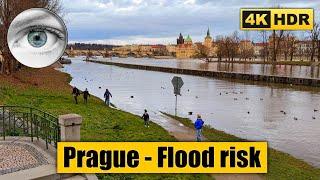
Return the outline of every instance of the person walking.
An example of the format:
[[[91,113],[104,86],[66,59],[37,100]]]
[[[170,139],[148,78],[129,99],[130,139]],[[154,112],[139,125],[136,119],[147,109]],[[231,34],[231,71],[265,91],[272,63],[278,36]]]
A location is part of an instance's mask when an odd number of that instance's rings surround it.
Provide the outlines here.
[[[90,95],[87,88],[86,88],[84,92],[83,93],[84,103],[87,104],[88,98],[89,96],[90,98]]]
[[[144,113],[142,116],[142,119],[144,119],[144,123],[145,127],[149,127],[149,118],[150,120],[149,114],[148,114],[146,109],[145,108]]]
[[[78,104],[78,99],[77,99],[80,94],[80,92],[78,88],[74,87],[73,86],[72,94],[74,98],[76,104]]]
[[[202,130],[204,122],[201,117],[202,116],[198,114],[197,116],[197,120],[195,121],[194,126],[196,130],[196,139],[199,143],[202,139]]]
[[[104,94],[105,101],[105,105],[106,103],[109,107],[110,105],[110,97],[112,97],[112,95],[108,89],[107,88]]]

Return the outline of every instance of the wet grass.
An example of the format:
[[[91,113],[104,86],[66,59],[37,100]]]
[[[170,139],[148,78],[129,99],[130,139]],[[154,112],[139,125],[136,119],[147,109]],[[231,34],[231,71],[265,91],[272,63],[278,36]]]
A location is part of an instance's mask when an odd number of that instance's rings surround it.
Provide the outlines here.
[[[79,96],[79,104],[76,105],[71,94],[72,89],[69,83],[71,79],[69,75],[57,71],[52,69],[47,68],[38,70],[32,69],[25,69],[12,76],[0,76],[0,104],[9,105],[32,106],[50,113],[57,116],[62,114],[75,113],[83,116],[83,122],[81,128],[81,141],[105,141],[112,142],[133,141],[143,142],[150,141],[177,141],[170,134],[161,127],[153,122],[149,128],[145,128],[143,120],[139,117],[129,113],[106,107],[102,101],[95,97],[91,96],[87,105],[83,104],[83,99]],[[186,174],[128,174],[101,174],[97,176],[101,179],[191,179],[212,179],[208,175]]]
[[[269,148],[268,151],[268,173],[265,175],[266,179],[275,179],[273,180],[286,179],[290,180],[295,179],[300,179],[302,180],[307,179],[320,179],[320,169],[312,166],[301,160],[297,159],[286,153],[282,152]],[[229,142],[248,141],[237,137],[215,129],[209,126],[205,126],[203,130],[203,134],[209,141],[216,142],[223,142],[221,141]],[[177,120],[186,126],[192,128],[194,128],[193,122],[187,118],[176,117],[170,114],[164,113],[166,115],[172,118]]]

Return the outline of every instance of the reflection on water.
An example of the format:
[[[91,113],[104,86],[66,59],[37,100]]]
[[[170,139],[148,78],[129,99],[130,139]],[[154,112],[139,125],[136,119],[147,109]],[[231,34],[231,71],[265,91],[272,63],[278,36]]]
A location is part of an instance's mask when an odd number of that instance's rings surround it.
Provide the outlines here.
[[[267,140],[270,146],[289,153],[314,165],[320,167],[320,112],[314,112],[315,109],[320,111],[320,92],[302,91],[296,91],[291,89],[266,87],[266,86],[251,85],[208,78],[185,75],[178,75],[182,77],[185,83],[181,91],[182,95],[178,99],[178,115],[195,119],[195,115],[199,113],[203,116],[205,123],[219,129],[243,138],[251,140]],[[98,97],[103,98],[104,89],[108,87],[113,95],[112,102],[118,107],[124,110],[137,114],[141,114],[145,108],[149,110],[151,119],[168,129],[170,125],[162,116],[161,118],[159,111],[174,113],[174,106],[175,98],[173,94],[173,88],[171,84],[171,80],[174,74],[158,72],[129,69],[106,65],[85,62],[74,60],[71,65],[66,65],[62,71],[69,73],[73,78],[71,84],[83,89],[88,88],[91,93]],[[193,116],[188,116],[188,112],[193,112]],[[203,63],[198,65],[205,66]]]
[[[103,61],[107,61],[123,63],[138,64],[156,66],[169,67],[185,69],[191,69],[213,71],[218,71],[233,72],[253,74],[266,75],[273,75],[293,77],[304,78],[320,78],[320,70],[319,66],[301,66],[281,65],[259,64],[249,64],[227,63],[223,63],[213,62],[207,63],[203,61],[199,60],[187,60],[165,59],[139,58],[131,58],[133,57],[125,58],[105,58],[99,57],[96,59]]]

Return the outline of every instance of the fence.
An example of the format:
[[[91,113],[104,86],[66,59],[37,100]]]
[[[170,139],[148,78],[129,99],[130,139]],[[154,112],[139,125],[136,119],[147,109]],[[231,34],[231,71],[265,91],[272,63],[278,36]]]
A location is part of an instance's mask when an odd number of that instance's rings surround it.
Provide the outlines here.
[[[46,143],[47,150],[49,144],[56,146],[58,141],[60,141],[60,129],[58,121],[58,117],[56,117],[50,114],[35,108],[30,107],[18,106],[0,106],[0,133],[4,141],[7,136],[23,136],[30,137],[32,142],[36,137],[39,141],[39,138],[43,139]]]

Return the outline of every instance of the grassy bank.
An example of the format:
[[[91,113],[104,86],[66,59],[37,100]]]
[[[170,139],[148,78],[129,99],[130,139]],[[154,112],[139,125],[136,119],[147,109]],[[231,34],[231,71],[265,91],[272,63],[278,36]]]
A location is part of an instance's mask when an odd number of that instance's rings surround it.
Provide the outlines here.
[[[315,168],[301,160],[295,158],[288,154],[269,148],[268,151],[268,173],[265,175],[267,179],[276,179],[274,180],[283,179],[289,179],[287,180],[296,179],[319,179],[320,175],[320,169]],[[218,141],[216,142],[223,141],[229,142],[242,141],[247,141],[237,137],[215,129],[206,125],[203,130],[203,135],[210,141]],[[186,126],[192,128],[194,128],[193,122],[187,118],[176,117],[172,115],[164,113],[168,116],[177,120]]]
[[[83,116],[83,123],[81,129],[81,140],[84,141],[145,141],[177,141],[165,131],[165,130],[152,122],[150,128],[144,128],[142,120],[138,117],[129,113],[106,107],[103,102],[99,99],[91,96],[88,105],[84,104],[81,97],[78,106],[74,102],[71,93],[72,89],[69,84],[71,79],[69,75],[57,71],[49,68],[43,69],[24,69],[12,76],[0,76],[0,104],[11,105],[32,106],[56,115],[75,113]],[[187,179],[208,179],[209,175],[175,174],[148,174],[143,175],[127,174],[119,175],[99,175],[99,179]]]

